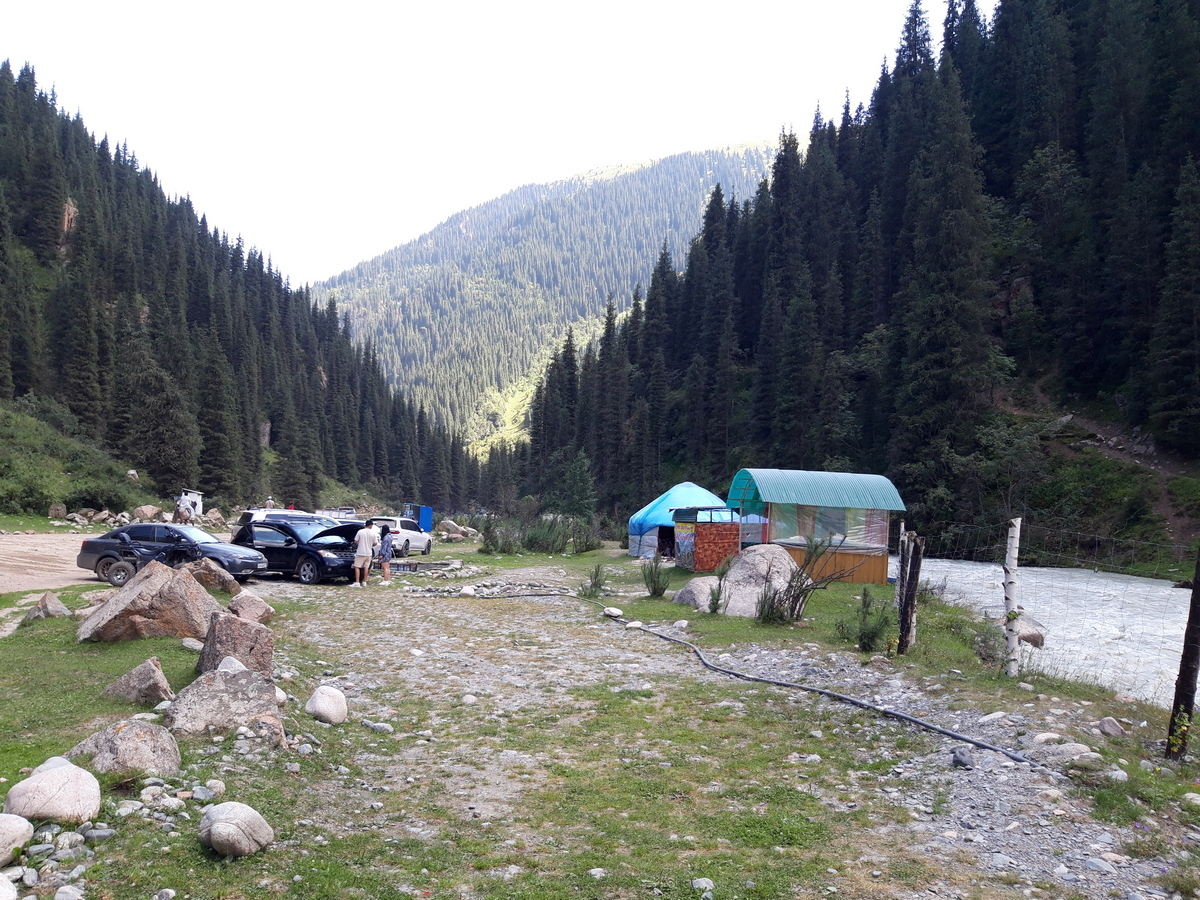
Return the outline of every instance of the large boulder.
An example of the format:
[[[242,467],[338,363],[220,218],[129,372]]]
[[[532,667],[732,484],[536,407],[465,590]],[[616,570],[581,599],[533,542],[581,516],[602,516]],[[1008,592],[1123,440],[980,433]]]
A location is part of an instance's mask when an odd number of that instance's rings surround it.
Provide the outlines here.
[[[76,640],[114,641],[159,636],[192,637],[201,639],[206,636],[212,614],[221,612],[221,606],[188,572],[174,569],[153,560],[97,610],[79,623]]]
[[[346,698],[342,691],[330,685],[321,685],[314,692],[307,702],[304,710],[318,720],[333,725],[339,725],[346,721],[348,714],[348,708]]]
[[[48,517],[52,519],[64,519],[67,515],[67,510],[65,504],[61,503],[51,503],[48,509]]]
[[[768,582],[772,589],[784,589],[788,584],[791,576],[798,568],[794,560],[783,547],[773,544],[763,544],[749,547],[739,553],[734,559],[725,578],[723,589],[724,612],[729,615],[752,617],[757,615],[758,603],[764,587]]]
[[[72,615],[71,610],[62,603],[53,592],[45,592],[23,618],[20,625],[24,626],[41,619],[53,617],[68,617]]]
[[[230,612],[239,617],[265,625],[274,617],[276,610],[268,604],[253,590],[247,588],[243,588],[230,602],[228,608]]]
[[[442,532],[448,535],[460,535],[465,536],[465,530],[451,519],[447,518],[442,520],[435,526],[434,530],[438,532]]]
[[[181,569],[188,572],[204,587],[217,590],[236,595],[242,590],[240,583],[225,569],[213,560],[206,557],[186,564]]]
[[[51,820],[66,823],[80,823],[94,819],[100,811],[101,795],[99,783],[94,775],[61,757],[52,757],[35,769],[29,777],[13,785],[6,796],[3,811],[33,821]]]
[[[159,661],[157,657],[151,657],[111,684],[101,693],[105,696],[125,700],[142,705],[155,705],[164,700],[173,700],[175,695],[166,679]]]
[[[91,754],[91,769],[100,772],[138,772],[160,777],[171,777],[179,772],[181,763],[180,752],[174,737],[167,729],[157,724],[135,720],[116,723],[80,742],[65,755],[70,758]]]
[[[199,837],[201,844],[226,857],[244,857],[262,850],[274,841],[274,832],[262,815],[246,804],[231,801],[214,805],[204,813],[199,828]]]
[[[270,677],[273,670],[273,633],[270,628],[248,619],[222,612],[212,614],[206,639],[196,669],[199,673],[217,669],[225,657],[233,657],[249,668]]]
[[[222,731],[234,730],[243,725],[253,729],[275,746],[282,744],[284,731],[276,702],[274,684],[261,673],[250,670],[233,673],[216,670],[204,673],[180,692],[165,714],[164,723],[172,732],[187,734],[206,734],[210,726]]]
[[[687,605],[702,612],[710,612],[711,592],[718,587],[719,579],[715,576],[700,576],[690,580],[685,586],[676,592],[673,598],[673,602]]]
[[[34,825],[22,816],[0,813],[0,866],[6,866],[15,859],[15,849],[23,846],[32,838],[34,831]]]
[[[155,505],[146,504],[138,507],[133,510],[133,516],[145,522],[153,521],[163,510]]]

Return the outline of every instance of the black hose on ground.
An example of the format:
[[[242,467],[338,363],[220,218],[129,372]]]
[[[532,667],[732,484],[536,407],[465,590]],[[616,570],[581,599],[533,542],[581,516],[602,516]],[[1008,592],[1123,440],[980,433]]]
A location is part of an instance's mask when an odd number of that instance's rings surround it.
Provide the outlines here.
[[[710,670],[733,678],[813,693],[908,723],[982,749],[999,753],[1016,762],[1027,764],[1034,768],[1044,768],[1041,764],[1027,758],[1023,754],[990,744],[982,740],[955,732],[919,718],[856,698],[818,687],[752,675],[724,667],[710,661],[699,647],[684,639],[662,633],[640,625],[640,630],[666,641],[686,646],[693,652],[704,666]],[[523,592],[498,596],[494,598],[509,597],[567,597],[591,604],[603,610],[609,608],[604,604],[568,591],[558,592],[536,593]],[[608,616],[611,620],[628,624],[632,621],[621,616]]]

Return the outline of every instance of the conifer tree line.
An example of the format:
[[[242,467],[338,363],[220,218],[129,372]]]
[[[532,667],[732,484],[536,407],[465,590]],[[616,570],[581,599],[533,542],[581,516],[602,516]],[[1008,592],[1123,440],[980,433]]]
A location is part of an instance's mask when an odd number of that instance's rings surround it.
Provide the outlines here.
[[[1200,455],[1200,121],[1200,4],[1193,0],[1001,0],[987,23],[971,0],[950,0],[936,57],[929,23],[913,0],[892,68],[883,67],[868,107],[844,105],[838,122],[816,115],[806,145],[784,133],[771,172],[752,197],[727,197],[717,185],[684,261],[666,250],[621,317],[611,301],[601,338],[580,348],[570,333],[541,378],[531,411],[529,446],[496,452],[483,477],[493,504],[527,491],[552,501],[567,469],[581,452],[588,458],[600,507],[616,516],[639,507],[668,485],[687,478],[721,491],[740,466],[885,472],[898,484],[913,521],[927,531],[1019,514],[1039,502],[1038,483],[1049,464],[1035,432],[996,405],[996,390],[1021,377],[1066,400],[1114,399],[1127,421],[1149,430],[1160,446],[1191,457]]]
[[[226,503],[261,500],[272,491],[278,500],[311,509],[318,503],[323,475],[350,485],[367,485],[386,497],[447,507],[464,505],[466,487],[479,476],[460,439],[388,387],[374,346],[354,344],[334,302],[316,306],[306,290],[294,290],[264,256],[210,227],[186,199],[170,200],[129,149],[93,139],[80,118],[59,113],[55,98],[38,89],[31,66],[15,74],[7,62],[0,64],[0,399],[33,412],[132,463],[166,497],[188,486]],[[87,506],[98,498],[79,496],[73,502]]]

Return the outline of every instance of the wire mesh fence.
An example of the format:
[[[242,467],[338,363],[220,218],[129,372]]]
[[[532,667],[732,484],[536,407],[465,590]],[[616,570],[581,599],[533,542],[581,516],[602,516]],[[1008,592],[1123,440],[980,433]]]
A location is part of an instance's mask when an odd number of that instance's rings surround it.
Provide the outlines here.
[[[1185,547],[1129,541],[1022,525],[1018,601],[1023,619],[1043,633],[1043,647],[1021,645],[1021,672],[1038,672],[1095,683],[1168,708],[1172,700],[1190,599],[1190,590],[1173,586],[1192,574],[1192,551]],[[969,607],[1001,624],[1005,614],[1002,565],[1008,529],[1007,523],[991,527],[967,528],[927,541],[921,580],[944,587],[946,599]]]

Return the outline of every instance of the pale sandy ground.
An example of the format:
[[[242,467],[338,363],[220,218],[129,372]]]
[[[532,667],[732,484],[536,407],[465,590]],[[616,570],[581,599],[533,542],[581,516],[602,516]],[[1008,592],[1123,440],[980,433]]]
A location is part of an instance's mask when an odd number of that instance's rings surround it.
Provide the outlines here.
[[[85,535],[75,534],[10,534],[0,535],[0,593],[25,590],[50,590],[83,583],[99,583],[94,574],[75,565],[75,559]]]

